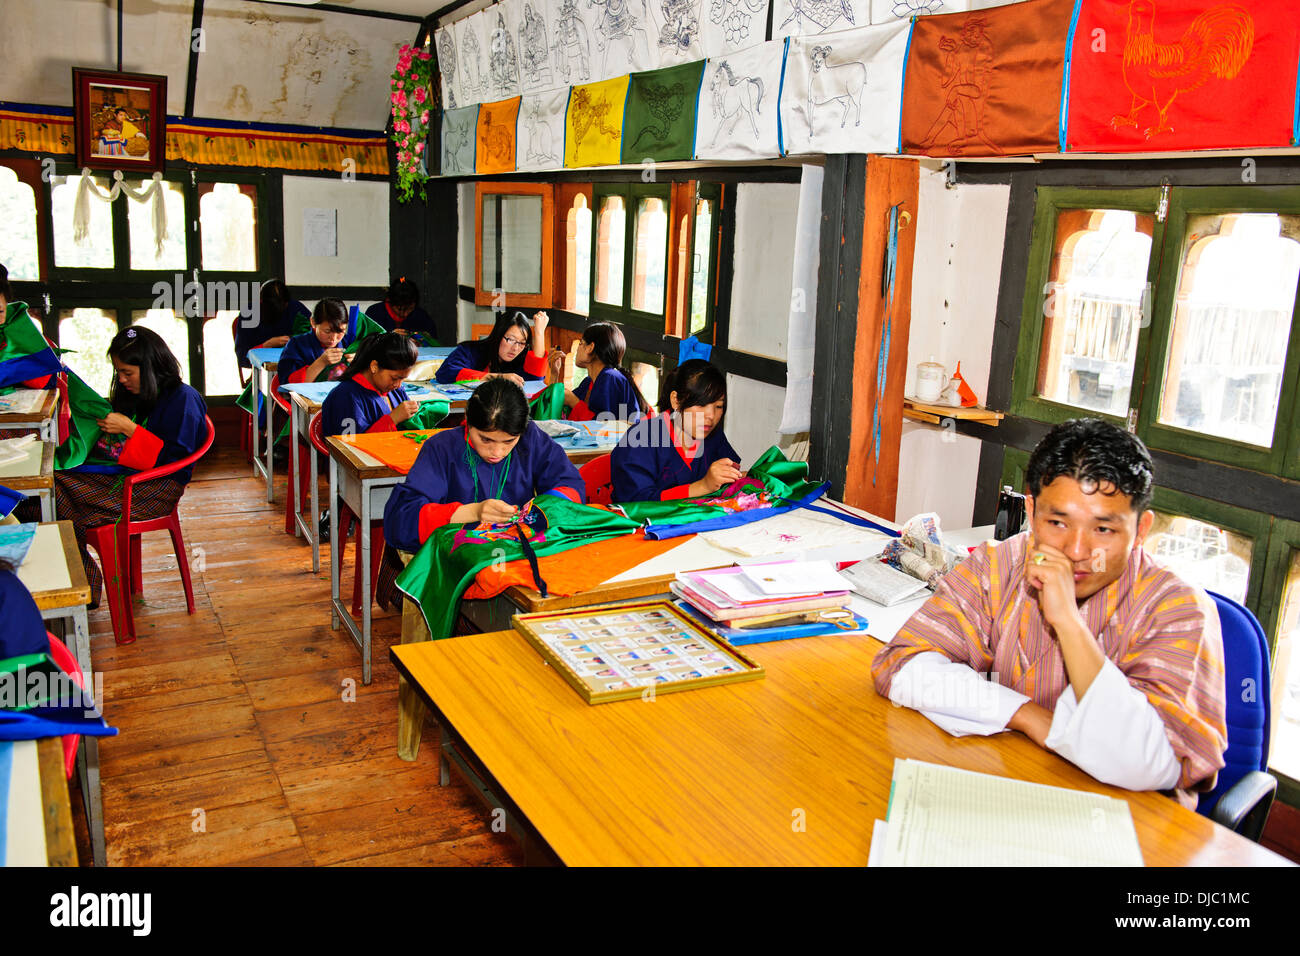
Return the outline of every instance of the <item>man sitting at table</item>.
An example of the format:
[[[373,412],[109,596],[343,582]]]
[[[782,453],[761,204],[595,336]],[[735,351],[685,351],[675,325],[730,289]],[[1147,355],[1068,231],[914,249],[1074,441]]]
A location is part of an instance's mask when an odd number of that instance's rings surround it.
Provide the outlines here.
[[[1143,442],[1117,427],[1093,418],[1055,425],[1035,448],[1026,470],[1028,531],[1001,543],[981,545],[944,580],[873,663],[874,687],[896,704],[913,707],[954,736],[1015,730],[1071,761],[1102,782],[1134,790],[1172,790],[1184,805],[1194,806],[1193,791],[1211,790],[1226,747],[1223,649],[1217,612],[1209,597],[1155,562],[1140,546],[1151,528],[1152,462]]]

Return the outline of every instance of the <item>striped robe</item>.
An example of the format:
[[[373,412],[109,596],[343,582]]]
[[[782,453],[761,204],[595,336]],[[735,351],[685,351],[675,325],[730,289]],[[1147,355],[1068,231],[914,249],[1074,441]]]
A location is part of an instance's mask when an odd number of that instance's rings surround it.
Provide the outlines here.
[[[1184,803],[1190,790],[1208,789],[1221,766],[1227,743],[1223,654],[1217,614],[1207,597],[1161,566],[1139,547],[1134,549],[1120,578],[1079,605],[1083,618],[1106,656],[1157,712],[1181,769],[1176,786]],[[993,546],[983,544],[941,582],[934,595],[912,617],[872,664],[876,691],[887,697],[896,674],[915,656],[933,650],[1024,695],[1051,711],[1070,685],[1063,657],[1035,596],[1024,581],[1028,533]]]

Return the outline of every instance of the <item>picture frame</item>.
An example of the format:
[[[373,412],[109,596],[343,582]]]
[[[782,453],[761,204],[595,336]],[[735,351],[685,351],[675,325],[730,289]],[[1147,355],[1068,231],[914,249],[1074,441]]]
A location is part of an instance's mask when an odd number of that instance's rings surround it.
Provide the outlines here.
[[[86,69],[73,67],[74,132],[76,162],[79,168],[130,171],[149,174],[162,171],[165,163],[167,76]]]
[[[654,601],[514,615],[513,626],[543,657],[590,705],[764,678],[763,667],[669,601]]]

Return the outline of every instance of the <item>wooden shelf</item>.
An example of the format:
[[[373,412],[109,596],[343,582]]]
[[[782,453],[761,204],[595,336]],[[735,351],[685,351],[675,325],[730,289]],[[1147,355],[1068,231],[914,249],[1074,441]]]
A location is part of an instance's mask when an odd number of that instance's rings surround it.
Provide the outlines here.
[[[918,402],[912,399],[904,398],[903,416],[911,420],[938,425],[946,418],[957,420],[972,421],[996,427],[1005,414],[980,407],[956,407]]]

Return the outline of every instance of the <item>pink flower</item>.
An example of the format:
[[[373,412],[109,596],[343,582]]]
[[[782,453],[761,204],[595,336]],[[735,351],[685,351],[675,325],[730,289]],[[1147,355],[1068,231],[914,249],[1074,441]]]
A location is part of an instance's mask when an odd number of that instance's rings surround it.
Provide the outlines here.
[[[393,104],[398,104],[399,102],[400,91],[392,93],[390,99]]]
[[[429,110],[425,109],[421,114],[420,122],[425,125],[428,125],[429,121]]]
[[[427,97],[426,89],[422,86],[416,89],[414,94],[416,102],[419,104],[423,104]]]
[[[408,153],[404,151],[399,151],[397,155],[398,161],[402,163],[408,162],[410,157]]]
[[[410,131],[410,126],[405,120],[399,120],[394,125],[394,129],[399,132],[406,133]]]
[[[414,150],[417,155],[421,154],[424,149],[424,143],[420,142],[415,145]]]

